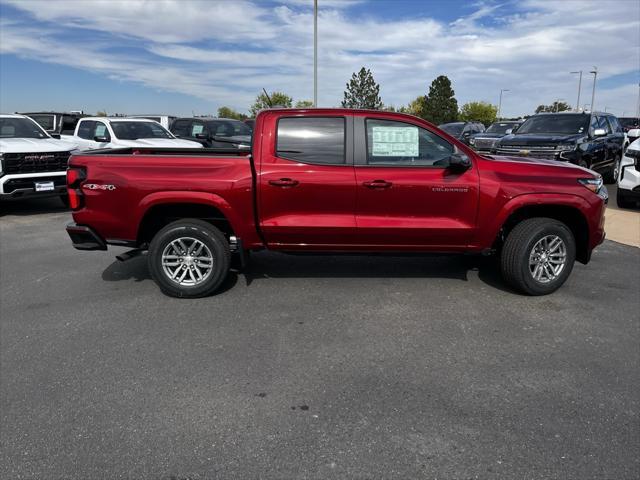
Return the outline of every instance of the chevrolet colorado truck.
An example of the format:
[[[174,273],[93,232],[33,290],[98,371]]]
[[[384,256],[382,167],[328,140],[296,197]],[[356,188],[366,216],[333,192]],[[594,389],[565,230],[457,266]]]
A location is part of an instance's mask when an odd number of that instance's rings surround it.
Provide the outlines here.
[[[72,157],[66,180],[74,221],[66,227],[75,248],[82,250],[106,250],[108,245],[133,247],[121,260],[146,251],[151,276],[165,294],[178,297],[201,297],[215,292],[227,275],[233,254],[243,263],[248,250],[268,249],[286,252],[450,252],[498,255],[506,283],[525,294],[536,295],[552,293],[566,281],[576,260],[588,263],[593,249],[604,240],[604,213],[608,195],[600,175],[582,167],[562,162],[536,159],[482,156],[428,122],[406,114],[375,111],[339,109],[272,109],[258,113],[249,153],[235,148],[225,151],[164,149],[139,147],[78,153]]]

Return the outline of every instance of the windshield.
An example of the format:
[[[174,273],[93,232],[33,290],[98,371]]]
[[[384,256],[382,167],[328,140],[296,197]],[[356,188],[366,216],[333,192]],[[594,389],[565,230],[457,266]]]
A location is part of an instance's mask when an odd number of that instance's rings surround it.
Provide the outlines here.
[[[620,123],[623,127],[630,128],[637,128],[640,124],[640,120],[639,118],[629,117],[619,117],[618,119]]]
[[[538,133],[547,134],[567,134],[565,135],[587,133],[589,125],[589,116],[584,114],[570,115],[565,114],[549,115],[544,114],[532,117],[526,120],[517,130],[517,134],[534,134]]]
[[[443,124],[439,126],[440,129],[453,136],[454,136],[458,135],[462,133],[464,127],[464,123],[451,123],[447,124]]]
[[[488,133],[505,134],[508,129],[514,129],[518,126],[514,123],[502,123],[496,122],[491,125],[486,131]]]
[[[6,117],[4,118],[0,118],[0,138],[29,138],[38,139],[49,138],[49,136],[43,131],[39,125],[30,119],[15,117]]]
[[[122,140],[133,140],[151,138],[175,138],[172,134],[157,123],[151,122],[118,121],[110,123],[116,137]]]
[[[55,125],[55,119],[54,115],[28,115],[35,121],[46,130],[53,130]]]
[[[223,120],[224,121],[215,120],[208,123],[212,135],[221,137],[228,136],[251,136],[252,130],[247,125],[240,121]]]

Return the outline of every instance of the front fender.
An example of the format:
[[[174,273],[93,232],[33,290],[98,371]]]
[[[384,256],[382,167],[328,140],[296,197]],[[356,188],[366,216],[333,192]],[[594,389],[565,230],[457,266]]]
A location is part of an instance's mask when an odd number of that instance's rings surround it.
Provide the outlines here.
[[[560,206],[574,208],[584,217],[591,230],[591,224],[583,213],[589,211],[592,207],[584,198],[576,194],[564,193],[533,193],[531,194],[522,194],[514,197],[509,200],[493,215],[489,215],[485,220],[486,228],[479,229],[482,233],[478,242],[482,248],[491,248],[502,227],[513,214],[521,208],[530,207],[547,207]]]

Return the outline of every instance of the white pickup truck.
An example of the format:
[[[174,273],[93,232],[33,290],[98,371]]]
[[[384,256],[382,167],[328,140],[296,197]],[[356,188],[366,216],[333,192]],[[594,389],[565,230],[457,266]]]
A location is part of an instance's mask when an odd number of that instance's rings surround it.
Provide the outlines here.
[[[145,119],[122,117],[86,117],[80,119],[72,136],[62,135],[61,139],[71,141],[77,144],[80,150],[111,148],[137,147],[199,148],[203,148],[200,143],[192,141],[179,139],[157,122]]]
[[[51,137],[42,127],[31,118],[16,114],[1,114],[0,119],[0,199],[16,199],[35,196],[60,196],[63,203],[67,204],[66,185],[66,170],[69,157],[78,147],[72,142],[62,141]]]

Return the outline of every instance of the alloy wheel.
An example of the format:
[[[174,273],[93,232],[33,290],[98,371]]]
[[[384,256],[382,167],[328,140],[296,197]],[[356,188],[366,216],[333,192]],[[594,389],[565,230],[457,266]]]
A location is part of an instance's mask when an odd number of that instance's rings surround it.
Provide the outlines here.
[[[210,249],[201,241],[195,238],[189,237],[181,237],[170,242],[165,248],[162,253],[162,267],[164,272],[171,281],[183,286],[195,286],[200,284],[206,280],[213,271],[214,263],[214,259]]]
[[[549,283],[557,279],[565,267],[567,259],[567,249],[564,241],[558,235],[547,235],[539,240],[534,246],[531,251],[529,259],[529,270],[534,280],[541,283]]]

